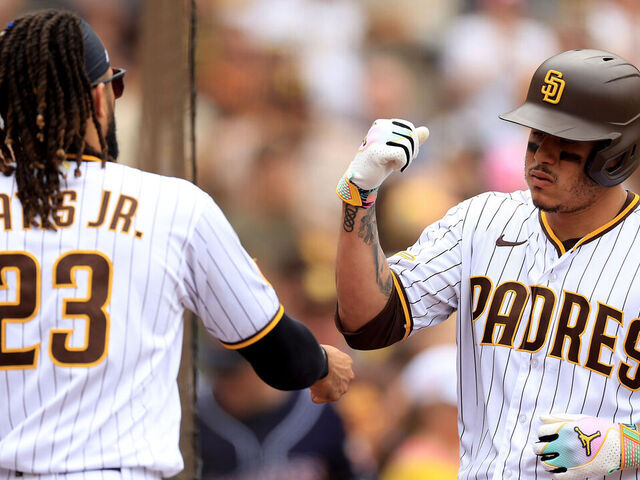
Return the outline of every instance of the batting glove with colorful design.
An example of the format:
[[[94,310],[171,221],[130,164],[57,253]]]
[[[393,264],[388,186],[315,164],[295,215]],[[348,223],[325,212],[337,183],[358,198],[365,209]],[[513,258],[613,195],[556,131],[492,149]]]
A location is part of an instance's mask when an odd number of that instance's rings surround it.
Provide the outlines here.
[[[540,416],[543,423],[538,432],[539,441],[533,445],[534,452],[539,456],[545,469],[551,473],[555,480],[576,480],[588,477],[605,475],[620,470],[640,467],[640,435],[636,425],[622,424],[584,415],[564,414],[552,414]]]
[[[395,170],[404,171],[417,156],[420,145],[425,142],[429,135],[429,130],[425,127],[415,128],[411,122],[399,119],[378,119],[372,125],[347,170],[339,182],[337,188],[337,194],[346,203],[364,208],[368,208],[374,204],[379,186]]]

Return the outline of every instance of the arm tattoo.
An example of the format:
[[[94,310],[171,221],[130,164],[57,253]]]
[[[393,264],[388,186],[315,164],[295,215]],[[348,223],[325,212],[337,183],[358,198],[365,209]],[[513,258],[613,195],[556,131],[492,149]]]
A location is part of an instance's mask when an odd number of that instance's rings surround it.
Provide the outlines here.
[[[386,259],[380,249],[379,245],[376,216],[374,208],[369,208],[362,217],[359,232],[359,237],[363,239],[364,243],[371,247],[375,265],[376,273],[376,281],[380,290],[384,295],[389,296],[393,289],[393,280],[389,271],[383,279],[384,267],[386,263]]]
[[[358,208],[349,204],[345,204],[345,208],[343,226],[344,230],[349,233],[353,231],[355,224],[355,219],[357,215]]]

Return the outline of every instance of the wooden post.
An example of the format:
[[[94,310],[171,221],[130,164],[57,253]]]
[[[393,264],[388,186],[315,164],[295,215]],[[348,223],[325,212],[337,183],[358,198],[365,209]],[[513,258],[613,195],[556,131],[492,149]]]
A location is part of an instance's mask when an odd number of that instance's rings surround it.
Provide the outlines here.
[[[143,169],[167,175],[186,177],[188,170],[185,160],[185,117],[188,104],[188,33],[190,12],[187,2],[172,0],[144,0],[142,18],[140,59],[142,70],[142,113],[139,166]]]
[[[144,0],[142,17],[140,51],[142,96],[142,109],[138,164],[141,169],[167,175],[191,179],[191,150],[187,144],[192,132],[185,132],[186,121],[189,110],[189,31],[192,3],[186,0]],[[178,379],[182,410],[180,446],[186,468],[174,478],[181,480],[192,480],[198,478],[199,474],[196,440],[195,407],[195,375],[192,344],[196,334],[196,324],[191,314],[186,314],[184,320],[184,336],[182,358]]]

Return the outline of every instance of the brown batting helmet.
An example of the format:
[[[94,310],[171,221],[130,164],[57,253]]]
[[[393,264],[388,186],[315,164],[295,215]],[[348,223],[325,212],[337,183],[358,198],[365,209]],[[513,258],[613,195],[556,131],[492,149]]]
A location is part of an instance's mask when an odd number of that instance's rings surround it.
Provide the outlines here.
[[[640,162],[640,152],[636,152],[640,137],[640,71],[626,60],[612,53],[597,50],[581,49],[564,52],[547,59],[534,73],[525,103],[513,111],[499,116],[504,120],[512,122],[559,137],[576,141],[597,141],[599,147],[585,164],[585,173],[600,185],[610,187],[620,183],[630,176]]]

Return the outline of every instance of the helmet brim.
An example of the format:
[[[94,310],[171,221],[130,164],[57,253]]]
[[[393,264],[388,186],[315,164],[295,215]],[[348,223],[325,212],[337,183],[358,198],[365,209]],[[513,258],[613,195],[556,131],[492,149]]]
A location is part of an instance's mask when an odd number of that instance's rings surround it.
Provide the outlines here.
[[[554,136],[574,141],[588,141],[613,140],[621,135],[619,133],[606,128],[603,124],[596,124],[566,113],[556,110],[551,107],[546,107],[528,102],[512,111],[498,116],[503,120],[541,131]]]

